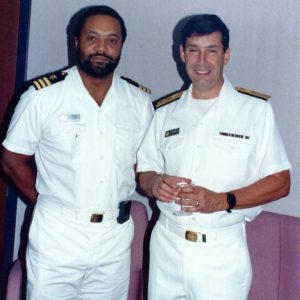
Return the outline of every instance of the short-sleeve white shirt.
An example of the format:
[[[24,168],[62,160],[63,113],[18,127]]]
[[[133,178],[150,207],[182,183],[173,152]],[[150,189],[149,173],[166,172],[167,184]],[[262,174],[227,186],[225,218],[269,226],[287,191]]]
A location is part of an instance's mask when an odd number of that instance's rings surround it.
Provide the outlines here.
[[[266,176],[291,168],[282,142],[276,126],[271,104],[265,101],[239,93],[235,90],[226,77],[219,97],[206,113],[200,118],[196,111],[192,109],[192,98],[191,94],[192,86],[182,94],[180,99],[158,109],[155,114],[143,143],[138,153],[138,172],[152,171],[190,178],[194,184],[207,188],[216,192],[225,192],[246,186]],[[253,219],[261,210],[260,206],[255,208],[234,210],[230,215],[226,211],[209,214],[195,213],[185,219],[192,225],[209,228],[222,227]],[[170,218],[176,220],[172,212],[180,209],[177,204],[158,201],[158,205],[161,211]]]
[[[32,87],[23,94],[17,106],[6,137],[3,143],[4,147],[13,152],[35,156],[37,167],[37,173],[36,188],[40,198],[57,202],[67,207],[78,209],[116,209],[120,201],[127,199],[133,193],[135,186],[134,164],[136,163],[136,154],[153,114],[152,104],[148,95],[140,89],[128,83],[115,74],[110,88],[101,106],[97,105],[84,86],[76,66],[72,67],[64,80],[37,91]]]

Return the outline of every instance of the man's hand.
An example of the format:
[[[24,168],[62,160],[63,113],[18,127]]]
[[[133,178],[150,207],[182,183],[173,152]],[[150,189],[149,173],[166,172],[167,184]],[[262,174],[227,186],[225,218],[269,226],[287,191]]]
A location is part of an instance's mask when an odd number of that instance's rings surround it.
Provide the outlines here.
[[[191,183],[191,179],[176,176],[172,176],[165,174],[158,174],[154,172],[150,171],[148,172],[144,172],[139,174],[140,185],[143,191],[145,191],[148,196],[157,198],[159,200],[165,202],[171,202],[177,199],[180,188],[178,188],[176,184],[179,182],[185,182],[189,184]]]
[[[181,188],[178,194],[178,198],[175,203],[185,206],[189,206],[184,208],[185,211],[193,212],[212,213],[218,211],[222,211],[226,210],[228,206],[225,193],[217,193],[207,189],[200,186],[189,186]]]
[[[176,185],[178,182],[182,182],[191,183],[190,179],[174,176],[167,175],[165,174],[160,174],[162,175],[157,175],[153,176],[149,184],[150,185],[152,194],[159,200],[166,202],[171,202],[177,199],[180,188]]]

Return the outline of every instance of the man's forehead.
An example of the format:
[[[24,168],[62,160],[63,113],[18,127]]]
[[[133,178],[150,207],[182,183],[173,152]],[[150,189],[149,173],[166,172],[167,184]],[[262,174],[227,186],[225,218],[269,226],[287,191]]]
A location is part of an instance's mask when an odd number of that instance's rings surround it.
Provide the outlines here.
[[[114,17],[98,15],[96,16],[91,16],[85,21],[83,28],[82,26],[81,34],[93,34],[97,35],[114,36],[121,37],[122,33],[120,24],[117,19],[113,18]],[[109,17],[109,19],[103,18],[101,17]]]
[[[201,38],[208,38],[212,37],[219,38],[221,39],[222,35],[221,32],[217,31],[213,31],[215,32],[204,34],[195,32],[193,33],[188,37],[186,38],[188,39],[200,37]]]
[[[85,21],[83,27],[83,29],[87,30],[94,27],[96,28],[100,27],[105,28],[115,28],[115,30],[121,31],[121,26],[119,21],[115,18],[111,16],[105,15],[91,15],[93,16],[89,16]]]
[[[201,42],[210,43],[212,43],[216,45],[220,45],[222,44],[222,40],[221,33],[219,32],[212,32],[214,33],[206,34],[201,34],[195,33],[188,37],[186,41],[186,45],[193,44]]]

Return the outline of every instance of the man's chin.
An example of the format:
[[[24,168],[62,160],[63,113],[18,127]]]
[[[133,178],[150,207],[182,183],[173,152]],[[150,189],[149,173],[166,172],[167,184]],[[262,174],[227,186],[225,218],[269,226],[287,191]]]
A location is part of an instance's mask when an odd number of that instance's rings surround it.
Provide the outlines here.
[[[109,61],[104,61],[106,62],[102,61],[98,61],[94,62],[90,65],[95,69],[100,68],[105,69],[106,67],[109,63]]]
[[[107,77],[113,73],[113,70],[109,70],[104,68],[95,67],[97,68],[94,68],[89,70],[85,70],[86,73],[91,76],[95,78],[102,79]]]

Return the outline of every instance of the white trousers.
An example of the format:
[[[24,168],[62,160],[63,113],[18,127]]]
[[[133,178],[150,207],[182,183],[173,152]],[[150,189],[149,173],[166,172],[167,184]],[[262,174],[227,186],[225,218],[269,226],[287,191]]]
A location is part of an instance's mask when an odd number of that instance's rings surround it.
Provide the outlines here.
[[[252,277],[252,271],[245,233],[245,224],[239,224],[240,228],[234,229],[235,234],[232,236],[226,234],[226,230],[206,235],[206,242],[194,242],[186,240],[176,232],[169,229],[167,225],[158,221],[153,230],[151,238],[150,249],[150,269],[148,295],[150,300],[246,300],[250,288]]]
[[[29,241],[26,258],[27,270],[27,300],[65,300],[69,299],[100,300],[127,300],[130,272],[130,247],[133,236],[133,223],[131,219],[123,224],[109,222],[99,223],[81,222],[47,210],[36,205],[29,235]]]

